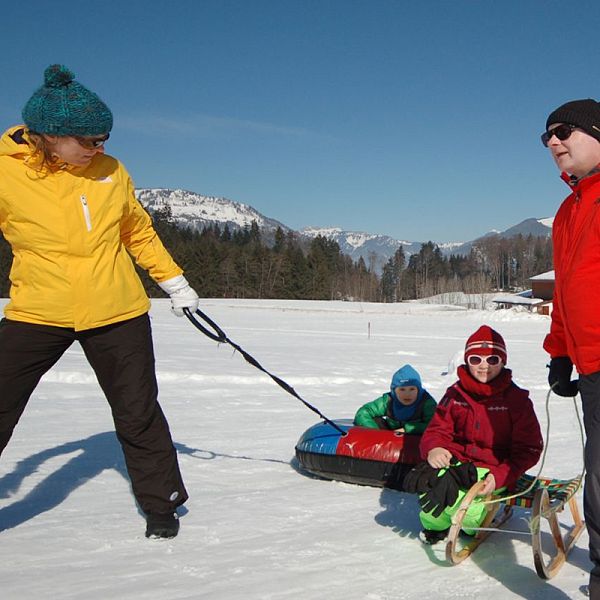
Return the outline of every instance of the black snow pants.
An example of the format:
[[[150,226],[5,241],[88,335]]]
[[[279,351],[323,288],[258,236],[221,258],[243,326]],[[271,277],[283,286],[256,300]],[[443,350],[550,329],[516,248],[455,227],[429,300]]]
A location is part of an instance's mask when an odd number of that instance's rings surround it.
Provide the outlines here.
[[[589,544],[590,558],[594,565],[591,572],[590,589],[590,598],[600,600],[600,371],[592,374],[579,377],[579,390],[582,400],[584,424],[586,434],[585,457],[585,464],[586,472],[584,490],[584,515],[589,536]]]
[[[150,322],[148,314],[106,326],[83,331],[66,328],[33,324],[3,319],[0,323],[0,454],[4,450],[31,395],[41,378],[59,359],[74,341],[79,342],[110,405],[118,439],[122,447],[134,494],[141,509],[146,513],[161,514],[171,512],[188,498],[180,472],[176,455],[168,425],[157,399],[158,393]]]

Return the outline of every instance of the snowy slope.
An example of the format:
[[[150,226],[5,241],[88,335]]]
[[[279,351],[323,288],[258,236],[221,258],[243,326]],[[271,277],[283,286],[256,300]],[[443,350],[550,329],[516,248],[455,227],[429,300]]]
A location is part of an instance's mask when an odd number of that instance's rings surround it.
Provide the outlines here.
[[[41,382],[0,462],[1,600],[79,599],[94,600],[280,600],[505,599],[552,600],[582,597],[578,589],[588,581],[587,534],[583,535],[565,567],[553,581],[543,582],[535,574],[528,536],[495,533],[469,561],[450,569],[443,563],[443,547],[424,548],[416,538],[419,528],[415,498],[398,492],[314,479],[297,472],[294,466],[294,446],[301,434],[319,418],[227,347],[211,342],[184,320],[171,315],[165,299],[154,301],[152,313],[162,406],[168,415],[191,498],[183,511],[181,535],[172,541],[149,541],[143,537],[144,521],[136,509],[106,404],[79,347],[73,347]],[[204,300],[201,306],[232,338],[331,418],[351,417],[359,406],[387,390],[392,372],[408,361],[421,372],[426,387],[438,400],[454,379],[443,374],[472,331],[485,321],[498,329],[506,338],[510,363],[518,383],[529,389],[545,431],[546,356],[540,345],[550,323],[546,318],[525,313],[469,311],[437,305],[404,304],[390,305],[290,301]],[[576,415],[570,400],[551,398],[550,444],[544,473],[560,477],[576,475],[581,469],[581,452]],[[524,510],[511,520],[509,529],[527,531]]]

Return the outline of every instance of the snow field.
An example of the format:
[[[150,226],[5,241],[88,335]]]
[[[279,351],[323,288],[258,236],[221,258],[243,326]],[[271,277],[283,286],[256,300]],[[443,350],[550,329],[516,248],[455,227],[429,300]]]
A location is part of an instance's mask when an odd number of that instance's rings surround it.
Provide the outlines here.
[[[181,512],[181,535],[169,542],[144,539],[144,521],[135,506],[107,405],[80,349],[74,346],[42,380],[0,462],[0,503],[2,598],[6,600],[73,599],[257,600],[270,599],[384,600],[422,598],[497,598],[556,599],[577,598],[588,577],[587,534],[582,536],[557,578],[545,583],[535,575],[529,537],[495,533],[466,563],[452,569],[444,564],[443,545],[425,549],[418,540],[418,505],[413,497],[399,492],[314,479],[295,470],[294,446],[301,434],[319,418],[227,346],[210,341],[185,320],[170,315],[168,300],[153,301],[152,315],[161,403],[168,416],[190,498]],[[546,355],[540,344],[550,325],[546,317],[509,311],[467,311],[439,305],[400,304],[388,305],[294,301],[206,300],[200,307],[262,365],[292,385],[300,395],[330,418],[350,418],[358,407],[387,390],[392,373],[408,361],[420,372],[425,386],[438,401],[455,378],[448,364],[461,353],[467,336],[484,322],[499,330],[507,341],[509,365],[518,384],[530,390],[545,435],[546,427]],[[553,396],[550,400],[550,443],[543,474],[559,477],[575,476],[582,470],[581,445],[573,402]],[[527,531],[526,511],[519,511],[506,527]]]

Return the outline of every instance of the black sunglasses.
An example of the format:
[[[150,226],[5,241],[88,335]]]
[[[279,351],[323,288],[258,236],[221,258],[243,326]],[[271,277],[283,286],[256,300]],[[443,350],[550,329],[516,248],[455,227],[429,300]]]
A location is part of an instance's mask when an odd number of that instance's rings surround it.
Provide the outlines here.
[[[108,132],[106,135],[101,137],[95,138],[90,138],[75,136],[73,136],[76,141],[83,147],[87,149],[97,149],[104,145],[105,142],[109,139],[110,135]]]
[[[558,140],[563,141],[569,138],[572,133],[576,128],[576,126],[569,124],[561,124],[554,128],[545,132],[541,136],[541,140],[543,145],[547,147],[550,140],[553,136],[556,136]]]

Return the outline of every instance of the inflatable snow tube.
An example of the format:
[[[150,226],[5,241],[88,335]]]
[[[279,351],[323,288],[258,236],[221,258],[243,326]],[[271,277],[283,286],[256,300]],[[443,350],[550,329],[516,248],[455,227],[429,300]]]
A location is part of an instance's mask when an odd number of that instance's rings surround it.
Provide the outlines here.
[[[300,438],[295,449],[297,459],[302,469],[312,474],[323,478],[358,484],[401,489],[405,474],[417,463],[421,461],[419,450],[420,435],[397,434],[393,431],[354,426],[350,418],[332,421],[347,434],[342,434],[328,423],[318,423],[309,428]]]

